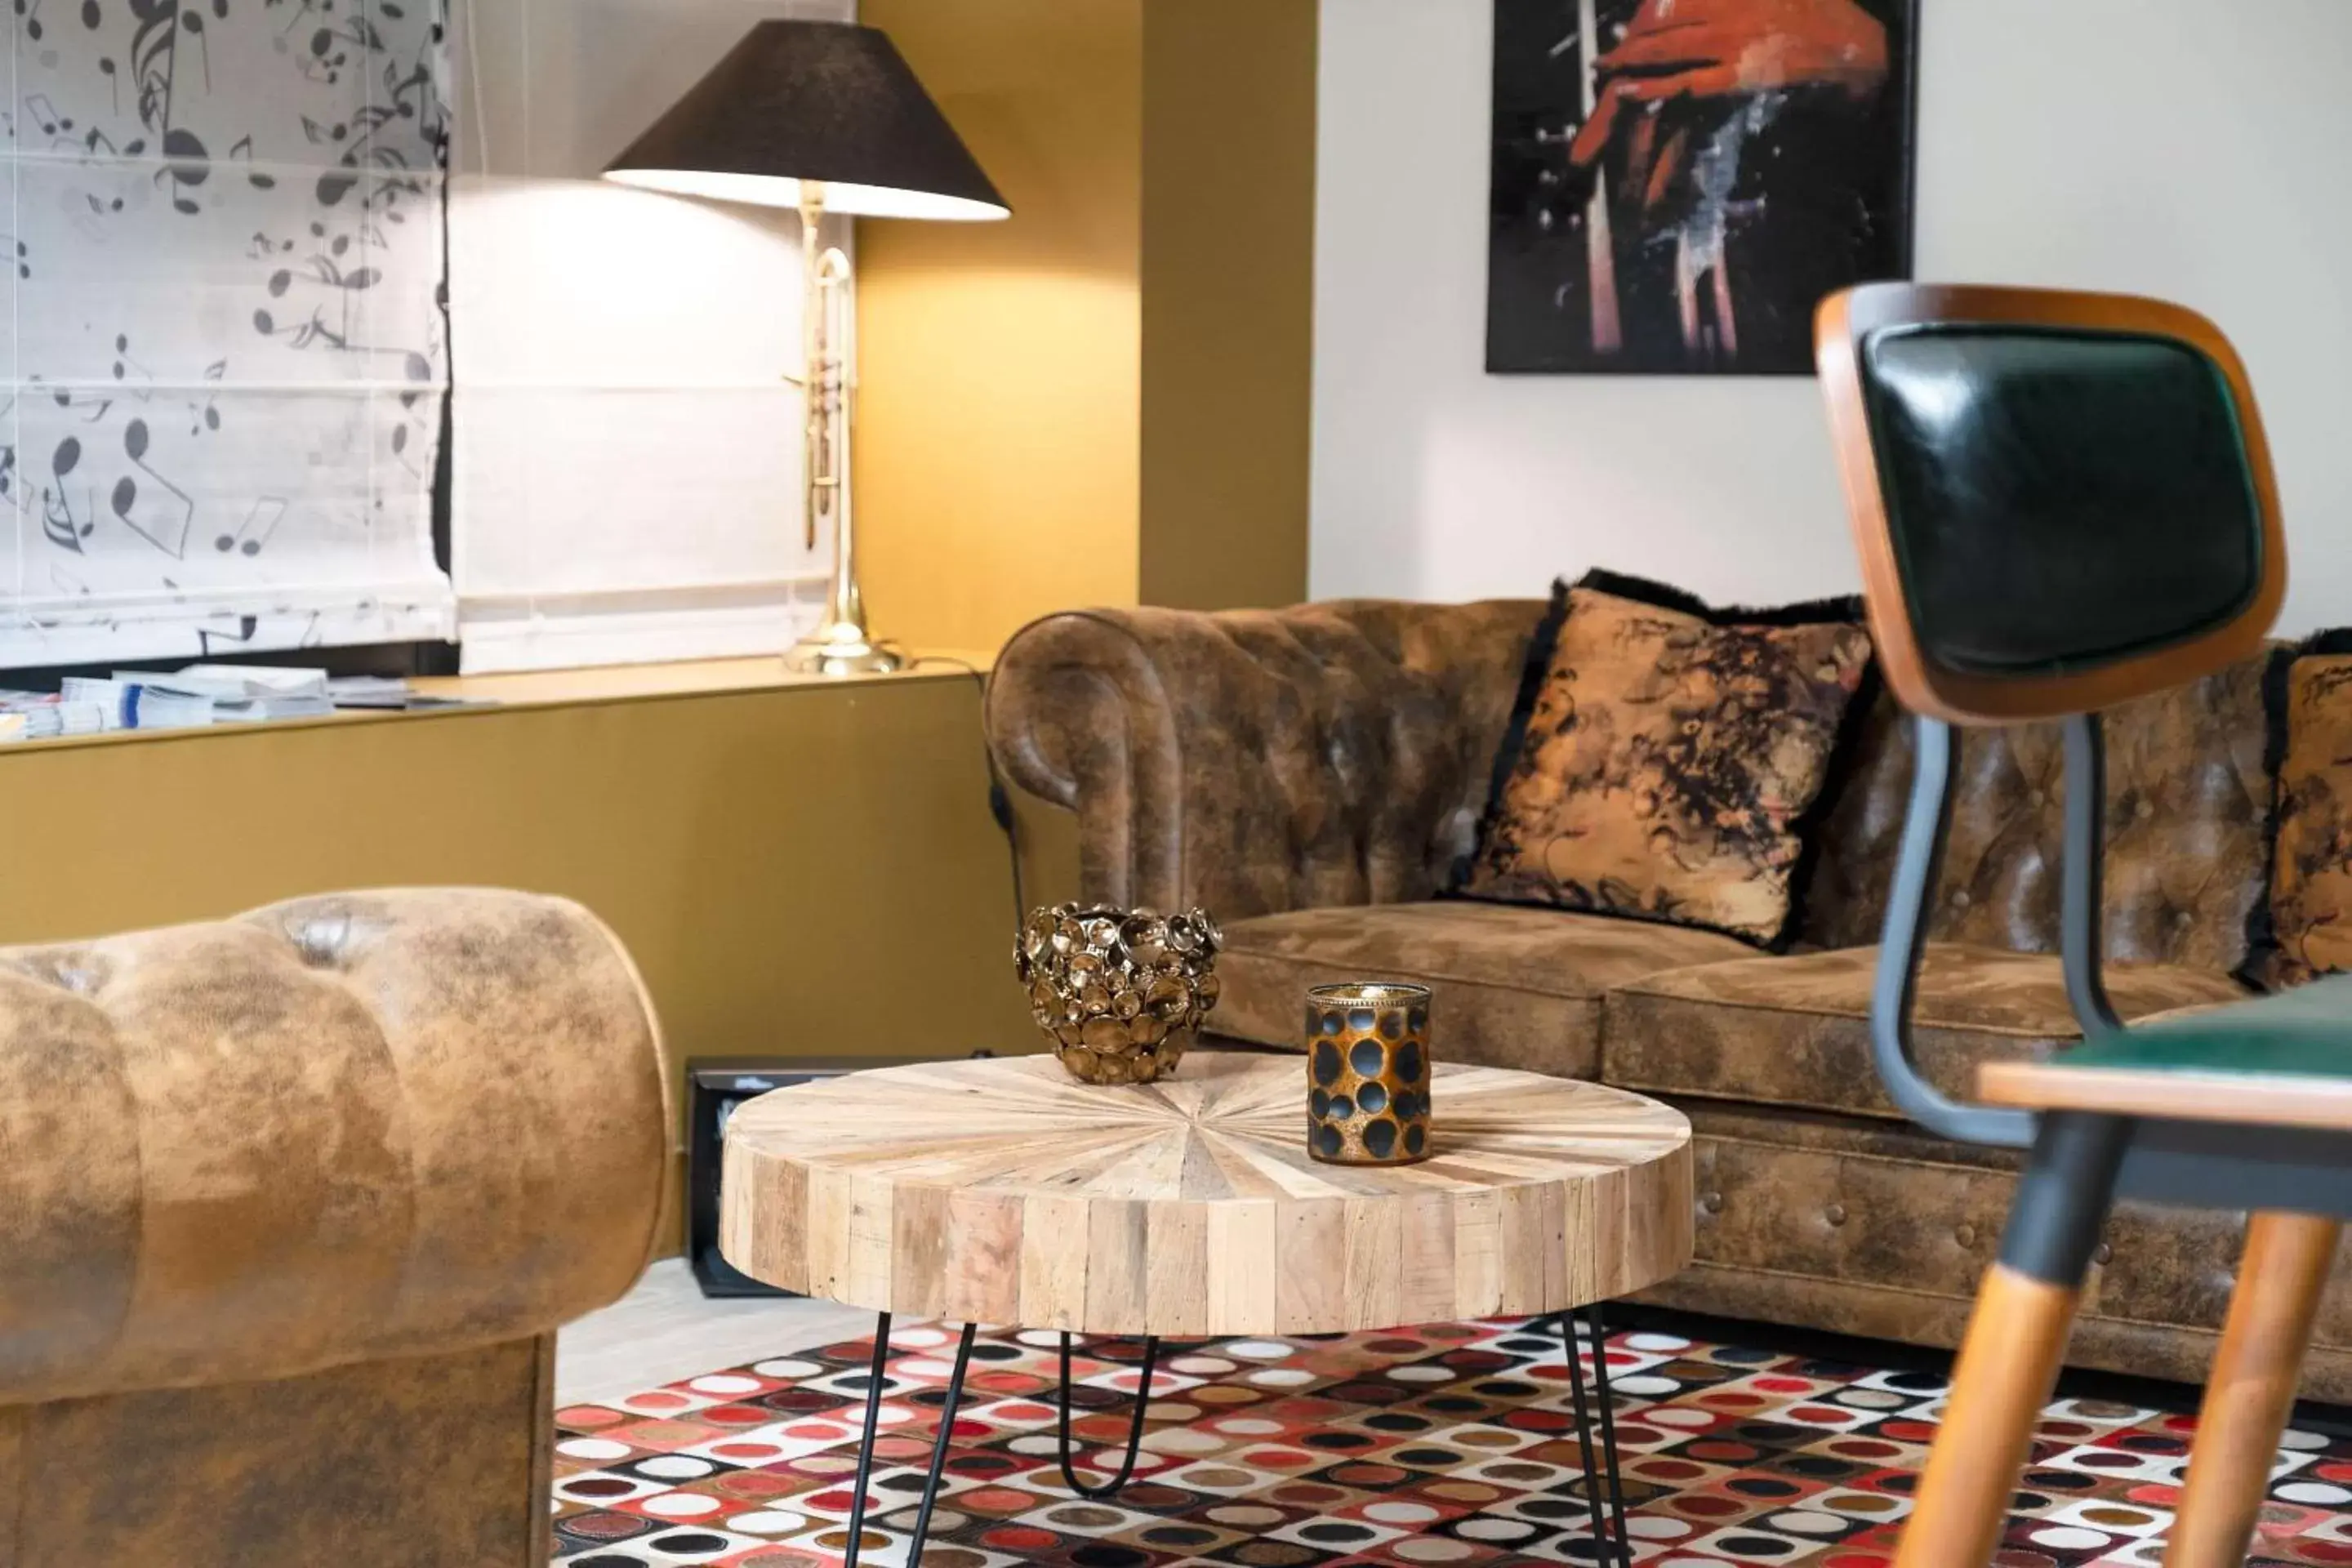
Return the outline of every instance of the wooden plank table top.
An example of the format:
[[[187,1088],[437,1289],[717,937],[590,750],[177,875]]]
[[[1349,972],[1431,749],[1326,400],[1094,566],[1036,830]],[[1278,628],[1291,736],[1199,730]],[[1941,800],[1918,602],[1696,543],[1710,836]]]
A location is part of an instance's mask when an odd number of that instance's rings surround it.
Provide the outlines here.
[[[1520,1071],[1440,1064],[1433,1080],[1433,1157],[1410,1167],[1367,1168],[1317,1164],[1307,1153],[1304,1059],[1212,1051],[1189,1054],[1176,1076],[1148,1086],[1097,1087],[1074,1082],[1051,1057],[950,1061],[873,1071],[777,1090],[740,1108],[726,1131],[720,1244],[729,1261],[757,1279],[807,1295],[905,1315],[1085,1332],[1192,1337],[1327,1332],[1560,1310],[1630,1293],[1679,1271],[1693,1248],[1691,1129],[1674,1109],[1622,1090]]]

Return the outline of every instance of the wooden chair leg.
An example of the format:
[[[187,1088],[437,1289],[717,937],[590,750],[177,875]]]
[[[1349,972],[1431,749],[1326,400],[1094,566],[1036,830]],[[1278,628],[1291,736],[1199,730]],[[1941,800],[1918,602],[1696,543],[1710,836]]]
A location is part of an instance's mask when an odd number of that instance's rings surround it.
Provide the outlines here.
[[[2052,1394],[2079,1299],[2079,1287],[2047,1283],[2004,1265],[1995,1265],[1984,1277],[1955,1368],[1951,1394],[1924,1474],[1916,1504],[1905,1527],[1895,1558],[1896,1568],[1985,1568],[1994,1554],[2039,1415]]]
[[[2062,1112],[2042,1116],[2004,1231],[2000,1259],[1984,1276],[1955,1369],[1952,1390],[1910,1515],[1896,1551],[1895,1568],[1984,1568],[1993,1558],[2041,1411],[2052,1395],[2093,1252],[2132,1132],[2129,1121],[2098,1115]]]
[[[2320,1296],[2331,1273],[2342,1225],[2334,1219],[2267,1211],[2252,1216],[2228,1318],[2212,1368],[2165,1562],[2168,1568],[2238,1568],[2245,1560],[2283,1430],[2289,1416]]]

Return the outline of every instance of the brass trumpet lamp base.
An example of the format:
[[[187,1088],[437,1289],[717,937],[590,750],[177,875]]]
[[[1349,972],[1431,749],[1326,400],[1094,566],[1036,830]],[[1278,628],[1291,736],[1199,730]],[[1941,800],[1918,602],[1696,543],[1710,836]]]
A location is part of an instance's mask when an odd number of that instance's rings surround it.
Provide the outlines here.
[[[896,672],[905,666],[904,655],[896,648],[872,641],[859,628],[836,626],[819,631],[794,645],[784,656],[786,668],[795,673],[836,677]]]

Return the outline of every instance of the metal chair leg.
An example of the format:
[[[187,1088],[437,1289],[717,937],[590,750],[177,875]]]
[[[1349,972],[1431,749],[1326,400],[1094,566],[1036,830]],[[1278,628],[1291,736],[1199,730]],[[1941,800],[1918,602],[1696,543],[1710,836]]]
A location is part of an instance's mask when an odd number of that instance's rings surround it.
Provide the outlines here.
[[[2342,1227],[2336,1219],[2265,1211],[2252,1216],[2226,1325],[2214,1362],[2165,1560],[2168,1568],[2235,1568],[2245,1560],[2293,1401],[2321,1295],[2329,1279]]]
[[[1108,1484],[1093,1488],[1078,1481],[1071,1453],[1071,1334],[1061,1334],[1060,1353],[1059,1462],[1066,1484],[1076,1496],[1090,1500],[1105,1500],[1115,1497],[1129,1479],[1138,1461],[1149,1400],[1149,1393],[1159,1348],[1157,1337],[1148,1337],[1123,1463]]]
[[[2053,1112],[2043,1119],[2005,1230],[2000,1258],[1981,1282],[1954,1374],[1951,1394],[1923,1477],[1918,1498],[1897,1547],[1895,1568],[1985,1568],[1994,1555],[2040,1412],[2052,1394],[2086,1271],[2132,1130],[2127,1120]]]

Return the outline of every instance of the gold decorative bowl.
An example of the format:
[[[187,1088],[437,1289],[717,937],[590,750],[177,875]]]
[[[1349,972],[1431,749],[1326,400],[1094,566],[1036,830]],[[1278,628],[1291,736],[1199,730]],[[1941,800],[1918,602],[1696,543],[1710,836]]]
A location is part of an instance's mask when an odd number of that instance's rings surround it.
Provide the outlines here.
[[[1213,921],[1202,910],[1164,917],[1150,910],[1067,904],[1033,911],[1024,924],[1014,955],[1016,973],[1028,990],[1034,1016],[1066,1069],[1081,1081],[1102,1084],[1148,1083],[1173,1071],[1221,992],[1213,964],[1223,939]]]

